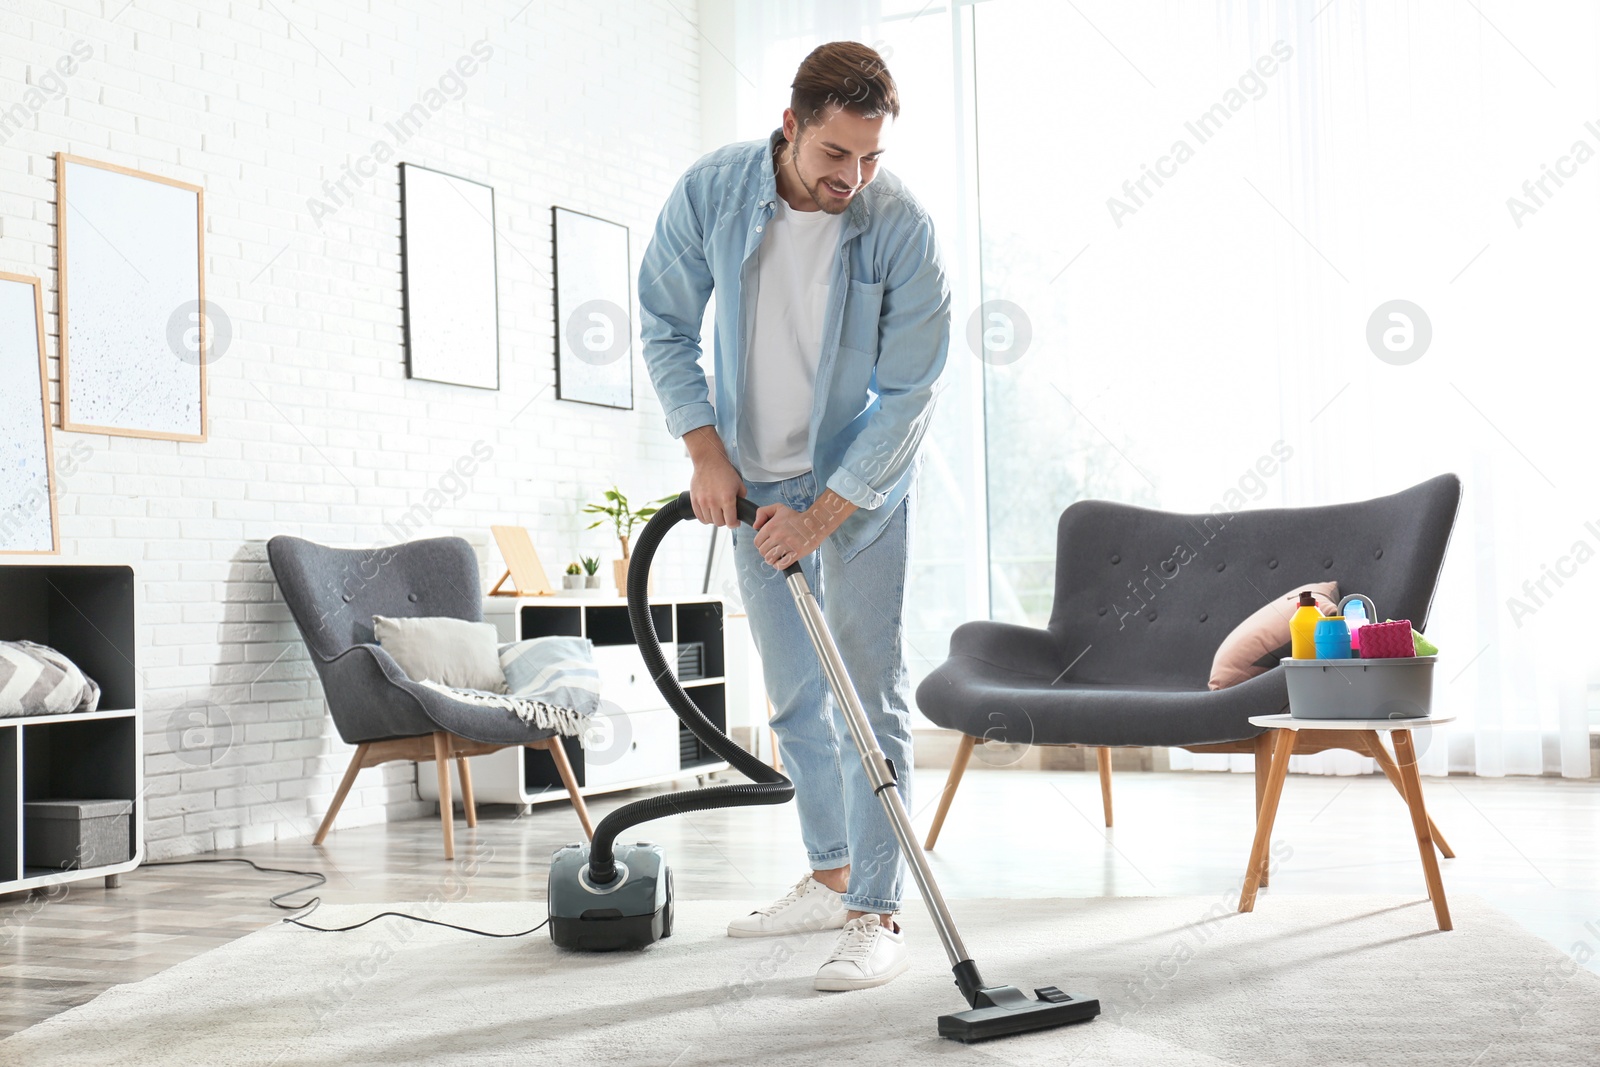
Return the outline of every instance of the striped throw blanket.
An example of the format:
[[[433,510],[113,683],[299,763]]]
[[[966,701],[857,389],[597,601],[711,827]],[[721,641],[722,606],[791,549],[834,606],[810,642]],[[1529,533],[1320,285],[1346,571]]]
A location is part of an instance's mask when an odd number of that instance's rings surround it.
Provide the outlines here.
[[[76,712],[91,712],[97,709],[100,696],[99,685],[84,675],[72,661],[55,649],[29,641],[0,641],[0,717],[60,714]]]
[[[522,720],[541,729],[551,729],[565,736],[582,736],[600,703],[600,681],[589,638],[550,636],[499,645],[499,660],[507,682],[507,693],[455,688],[429,681],[421,683],[463,702],[512,711]]]

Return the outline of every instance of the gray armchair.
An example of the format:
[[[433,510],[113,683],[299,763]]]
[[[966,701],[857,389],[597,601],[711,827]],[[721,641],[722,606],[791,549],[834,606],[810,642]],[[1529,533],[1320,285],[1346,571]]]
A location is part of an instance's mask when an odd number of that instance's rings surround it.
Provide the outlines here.
[[[456,759],[468,827],[477,823],[468,758],[514,745],[550,752],[587,836],[592,836],[592,825],[558,734],[532,727],[508,710],[463,703],[410,679],[389,653],[374,641],[372,615],[392,617],[449,617],[482,622],[482,593],[478,562],[469,542],[457,537],[426,539],[385,548],[358,550],[333,549],[296,537],[279,535],[267,542],[270,565],[320,678],[339,737],[357,748],[313,843],[321,846],[360,769],[395,760],[434,761],[437,766],[445,856],[453,860],[452,800],[448,760]]]
[[[925,846],[933,848],[974,746],[985,741],[1096,747],[1106,826],[1112,826],[1109,749],[1114,746],[1175,746],[1198,752],[1255,753],[1258,807],[1270,757],[1264,731],[1249,724],[1248,717],[1287,711],[1285,672],[1279,667],[1225,690],[1208,690],[1211,665],[1220,642],[1246,617],[1299,582],[1338,580],[1341,592],[1367,593],[1383,616],[1425,626],[1462,491],[1458,477],[1447,473],[1388,497],[1331,506],[1243,511],[1231,515],[1167,513],[1103,501],[1081,501],[1068,506],[1059,519],[1055,598],[1045,629],[988,621],[962,623],[951,635],[949,658],[918,685],[917,706],[934,723],[963,735]],[[1331,731],[1298,731],[1296,753],[1351,746]],[[1399,789],[1393,763],[1382,748],[1370,754]],[[1442,852],[1452,854],[1435,831]]]

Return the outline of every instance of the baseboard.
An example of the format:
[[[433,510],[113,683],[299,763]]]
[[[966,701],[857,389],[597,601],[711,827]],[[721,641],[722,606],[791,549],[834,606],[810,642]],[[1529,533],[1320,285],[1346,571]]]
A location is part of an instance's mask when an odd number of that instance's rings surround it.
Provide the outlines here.
[[[975,750],[968,769],[1043,770],[1098,770],[1094,748],[1076,746],[1022,746],[980,745]],[[962,736],[955,731],[932,728],[913,730],[915,767],[949,770]],[[1111,749],[1113,772],[1166,771],[1170,769],[1169,751],[1165,748],[1121,747]],[[755,729],[750,727],[734,727],[728,733],[736,743],[747,751],[758,751],[762,759],[766,759],[766,739],[758,750],[753,745]]]
[[[1040,745],[1027,746],[982,745],[975,747],[968,769],[1037,770],[1096,770],[1098,766],[1094,748],[1079,746]],[[916,766],[920,768],[950,769],[962,736],[956,731],[937,729],[913,730]],[[1165,748],[1133,747],[1111,748],[1113,772],[1166,771],[1170,769],[1169,751]]]

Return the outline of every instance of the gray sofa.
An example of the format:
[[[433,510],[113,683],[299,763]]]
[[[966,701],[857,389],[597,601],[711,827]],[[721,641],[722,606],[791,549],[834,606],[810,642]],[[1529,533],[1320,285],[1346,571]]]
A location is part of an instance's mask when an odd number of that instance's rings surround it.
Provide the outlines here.
[[[468,758],[513,745],[550,751],[587,835],[593,828],[558,734],[531,726],[509,710],[466,703],[410,679],[389,653],[375,642],[371,617],[450,617],[482,622],[483,595],[477,558],[469,543],[457,536],[427,539],[377,549],[336,549],[282,534],[268,541],[268,560],[322,683],[329,710],[342,740],[358,747],[313,843],[322,844],[359,770],[392,760],[435,761],[437,767],[446,858],[453,858],[452,793],[447,760],[456,759],[467,825],[477,825]]]
[[[1337,580],[1342,593],[1366,593],[1384,618],[1409,618],[1418,630],[1425,626],[1461,495],[1460,479],[1447,473],[1392,495],[1359,502],[1306,508],[1241,511],[1230,515],[1169,513],[1103,501],[1080,501],[1068,507],[1059,518],[1055,596],[1045,629],[988,621],[967,622],[952,632],[948,659],[921,682],[915,694],[919,708],[934,723],[964,735],[927,842],[932,848],[974,744],[986,741],[1040,745],[1084,745],[1099,749],[1107,826],[1111,825],[1108,748],[1115,746],[1177,746],[1203,751],[1255,752],[1260,783],[1265,780],[1265,752],[1248,717],[1288,710],[1284,670],[1274,669],[1227,690],[1208,690],[1210,670],[1219,643],[1247,616],[1299,583]]]

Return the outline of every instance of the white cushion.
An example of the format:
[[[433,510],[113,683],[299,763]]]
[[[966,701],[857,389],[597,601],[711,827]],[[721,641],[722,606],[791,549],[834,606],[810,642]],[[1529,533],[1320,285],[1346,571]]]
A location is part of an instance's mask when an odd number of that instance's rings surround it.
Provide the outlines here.
[[[492,623],[467,621],[450,617],[392,618],[374,615],[373,630],[379,644],[390,654],[413,681],[429,681],[453,687],[503,693],[507,691],[506,679],[500,664],[498,631]]]

